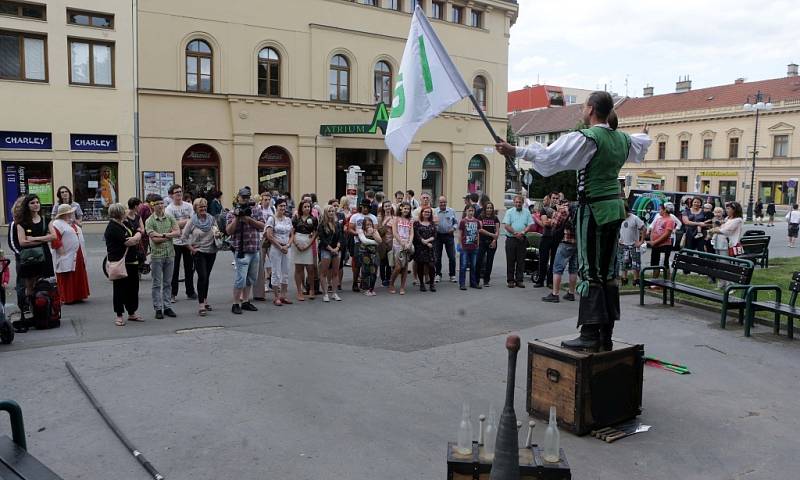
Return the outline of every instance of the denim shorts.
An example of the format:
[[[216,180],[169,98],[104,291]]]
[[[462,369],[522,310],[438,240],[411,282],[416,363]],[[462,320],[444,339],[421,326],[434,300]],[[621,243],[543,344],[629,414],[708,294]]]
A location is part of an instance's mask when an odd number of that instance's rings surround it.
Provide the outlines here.
[[[330,260],[334,258],[332,253],[326,248],[320,250],[320,259],[323,260]],[[337,254],[336,257],[339,257],[340,254]]]
[[[570,273],[577,273],[577,248],[575,244],[562,243],[558,246],[553,267],[553,273],[560,275],[564,273],[568,266]]]
[[[254,252],[247,252],[240,258],[238,254],[234,251],[235,266],[234,289],[242,289],[254,285],[257,280],[259,260],[258,254]]]

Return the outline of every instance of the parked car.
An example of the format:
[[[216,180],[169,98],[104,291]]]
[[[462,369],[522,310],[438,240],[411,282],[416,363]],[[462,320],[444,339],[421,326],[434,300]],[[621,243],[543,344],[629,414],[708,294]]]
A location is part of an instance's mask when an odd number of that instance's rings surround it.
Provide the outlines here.
[[[704,203],[710,203],[715,207],[722,207],[723,203],[721,197],[717,195],[704,194],[684,192],[671,192],[655,190],[631,189],[626,202],[633,212],[648,224],[652,221],[663,203],[672,202],[675,206],[676,210],[675,214],[679,216],[685,201],[689,198],[700,197]]]

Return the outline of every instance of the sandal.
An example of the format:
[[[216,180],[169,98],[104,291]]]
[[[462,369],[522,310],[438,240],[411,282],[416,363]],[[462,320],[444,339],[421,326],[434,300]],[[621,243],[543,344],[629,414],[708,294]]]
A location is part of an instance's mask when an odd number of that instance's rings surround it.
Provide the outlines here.
[[[140,316],[136,314],[134,314],[128,316],[127,321],[138,322],[144,322],[145,320]]]
[[[301,302],[306,300],[302,294],[298,294],[296,297],[297,301]]]
[[[115,325],[121,327],[126,325],[126,321],[121,317],[117,317],[115,321]]]
[[[205,304],[204,306],[205,310],[210,311],[214,310],[213,309],[209,304]]]
[[[406,292],[405,289],[401,288],[399,292],[400,295],[405,295]]]
[[[292,302],[286,298],[282,297],[281,296],[280,301],[283,304],[290,305],[294,303]]]
[[[273,304],[276,306],[283,306],[283,304],[280,299],[275,299],[274,301],[273,299]]]
[[[200,308],[198,312],[199,316],[205,317],[207,314],[207,310],[204,308]]]
[[[389,293],[391,294],[395,294],[396,292],[395,288],[394,287],[390,287],[388,290]]]

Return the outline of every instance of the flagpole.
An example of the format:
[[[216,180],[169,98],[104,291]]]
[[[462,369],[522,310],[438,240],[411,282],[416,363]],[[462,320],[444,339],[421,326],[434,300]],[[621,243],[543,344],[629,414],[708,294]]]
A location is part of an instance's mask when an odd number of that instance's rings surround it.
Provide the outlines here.
[[[474,94],[470,94],[469,97],[472,103],[480,116],[480,117],[492,136],[496,143],[499,143],[504,140],[499,137],[489,122],[483,110],[479,104],[474,96]],[[510,155],[504,155],[506,162],[510,162],[514,166],[514,158]],[[519,170],[517,173],[519,174]]]

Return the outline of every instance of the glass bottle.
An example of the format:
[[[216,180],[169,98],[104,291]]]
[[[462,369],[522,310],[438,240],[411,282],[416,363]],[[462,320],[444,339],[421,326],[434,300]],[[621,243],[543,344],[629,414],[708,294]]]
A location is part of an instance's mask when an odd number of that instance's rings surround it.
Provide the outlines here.
[[[464,402],[462,405],[462,416],[458,431],[456,452],[462,455],[467,455],[472,453],[472,443],[473,435],[472,426],[470,418],[470,408],[468,403]]]
[[[495,452],[495,446],[497,434],[497,414],[494,405],[490,405],[489,414],[486,422],[484,438],[484,453],[488,458],[492,458]]]
[[[560,460],[560,435],[557,426],[556,406],[550,406],[550,414],[549,423],[545,432],[543,458],[545,462],[552,463],[558,463]]]

